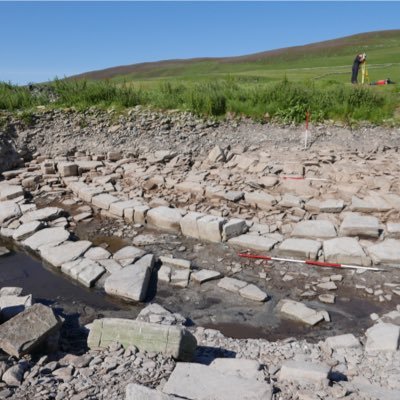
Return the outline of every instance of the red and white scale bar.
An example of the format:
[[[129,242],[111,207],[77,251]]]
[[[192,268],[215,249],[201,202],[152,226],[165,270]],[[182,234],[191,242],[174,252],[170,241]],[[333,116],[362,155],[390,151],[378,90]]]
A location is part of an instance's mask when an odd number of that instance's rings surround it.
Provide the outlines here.
[[[372,267],[367,267],[355,265],[352,265],[336,263],[325,262],[310,260],[303,260],[289,259],[269,256],[261,255],[257,255],[246,253],[238,253],[239,257],[253,259],[271,260],[278,261],[297,263],[305,264],[313,266],[322,267],[344,269],[353,269],[362,270],[379,271],[383,271],[383,269],[376,268]]]

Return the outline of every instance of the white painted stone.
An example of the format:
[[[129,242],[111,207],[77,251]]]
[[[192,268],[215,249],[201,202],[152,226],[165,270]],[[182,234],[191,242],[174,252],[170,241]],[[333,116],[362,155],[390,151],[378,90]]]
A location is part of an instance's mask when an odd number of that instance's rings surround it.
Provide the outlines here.
[[[148,224],[154,227],[164,230],[172,232],[180,232],[180,221],[182,220],[182,216],[181,212],[177,209],[162,206],[151,209],[147,213],[146,219]]]
[[[375,238],[379,237],[379,222],[377,218],[372,216],[361,216],[353,213],[349,213],[344,218],[340,227],[339,232],[340,236],[351,236],[370,237]]]
[[[333,239],[327,240],[323,242],[323,246],[324,256],[326,261],[334,263],[347,264],[352,264],[364,266],[368,266],[371,265],[371,259],[367,256],[357,240],[355,238],[347,237],[339,237]]]
[[[181,230],[183,235],[185,236],[194,238],[199,239],[200,237],[197,222],[199,219],[205,216],[204,214],[195,212],[189,212],[181,219],[180,224]]]
[[[152,268],[154,261],[154,255],[150,255],[146,259],[146,263],[140,263],[141,260],[134,264],[125,267],[119,271],[114,273],[107,278],[106,278],[104,286],[106,293],[121,297],[127,299],[137,301],[143,301],[146,296]]]
[[[335,350],[343,348],[360,348],[361,344],[359,340],[352,334],[342,334],[344,335],[340,335],[329,337],[325,340],[325,344],[331,349]]]
[[[0,202],[0,225],[14,218],[16,218],[20,217],[22,213],[19,205],[11,201],[3,201],[5,202]]]
[[[267,300],[268,296],[267,294],[255,285],[253,284],[248,284],[248,285],[240,289],[239,292],[240,296],[244,297],[244,298],[256,301],[263,302]]]
[[[400,240],[392,239],[387,239],[375,245],[370,246],[367,250],[373,261],[378,264],[379,263],[384,264],[395,265],[400,266]]]
[[[69,232],[63,228],[57,227],[53,228],[49,228],[43,229],[35,233],[31,236],[23,241],[22,244],[32,249],[33,250],[37,250],[41,247],[46,245],[51,246],[51,245],[56,246],[68,240],[70,236],[70,232]]]
[[[199,233],[199,239],[203,240],[217,243],[222,241],[222,228],[225,222],[226,222],[225,218],[215,216],[211,215],[207,215],[197,220],[197,224]]]
[[[324,315],[320,312],[315,310],[308,307],[302,303],[287,299],[283,299],[278,303],[277,308],[281,313],[287,316],[292,319],[298,320],[305,323],[310,325],[314,325],[324,320]]]
[[[92,243],[88,241],[82,240],[75,242],[67,242],[54,247],[49,247],[41,248],[40,251],[41,255],[45,261],[56,267],[61,267],[61,265],[69,261],[73,261],[81,256],[91,247]]]
[[[202,269],[201,270],[194,272],[192,272],[191,277],[192,280],[200,284],[204,283],[211,280],[219,279],[223,275],[219,272],[214,270]]]
[[[306,221],[302,221],[296,224],[292,232],[291,236],[295,237],[315,239],[329,239],[337,236],[336,234],[336,230],[332,222],[325,220],[308,220]]]
[[[24,239],[30,236],[43,227],[42,223],[38,221],[33,221],[28,223],[20,225],[15,231],[13,234],[13,239],[19,241]]]
[[[218,283],[218,287],[229,291],[234,293],[238,293],[240,289],[241,289],[248,285],[248,283],[237,279],[228,277],[223,277]]]
[[[248,229],[247,225],[245,220],[235,218],[230,220],[225,224],[223,226],[222,233],[222,237],[223,241],[226,241],[234,237],[240,236],[241,235],[245,233]]]
[[[259,236],[252,234],[245,234],[228,240],[228,244],[235,246],[245,249],[253,250],[258,251],[270,251],[274,246],[279,241],[271,237],[267,237]]]
[[[290,360],[284,362],[281,368],[279,375],[279,381],[292,381],[297,382],[303,385],[310,384],[314,384],[318,385],[322,384],[327,385],[328,383],[328,376],[331,369],[327,364],[321,363],[302,361],[296,361]]]
[[[322,246],[321,242],[314,240],[308,239],[294,238],[290,238],[283,241],[280,245],[278,249],[279,254],[282,255],[294,257],[299,257],[303,259],[309,259],[316,260],[319,252]]]
[[[272,391],[271,386],[262,381],[254,379],[247,379],[228,373],[224,373],[214,368],[199,364],[189,363],[177,363],[177,365],[163,388],[163,392],[169,394],[188,399],[199,400],[271,400],[272,396]]]
[[[399,345],[400,333],[400,326],[389,323],[378,323],[367,330],[366,333],[367,340],[365,346],[365,352],[371,352],[375,351],[379,352],[384,351],[394,351],[398,350]]]
[[[123,266],[125,266],[131,264],[135,262],[146,254],[146,251],[143,250],[139,248],[132,246],[126,246],[117,251],[113,256],[113,259],[119,263]]]

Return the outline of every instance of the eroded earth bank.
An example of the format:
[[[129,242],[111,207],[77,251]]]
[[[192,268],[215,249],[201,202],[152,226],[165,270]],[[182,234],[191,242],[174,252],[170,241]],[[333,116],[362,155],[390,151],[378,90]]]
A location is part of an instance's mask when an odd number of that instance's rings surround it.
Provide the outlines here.
[[[261,124],[232,118],[222,121],[203,120],[189,114],[174,112],[165,113],[136,108],[124,114],[92,110],[86,112],[39,110],[28,118],[4,114],[1,118],[0,147],[0,240],[1,380],[0,398],[21,399],[335,399],[400,399],[400,359],[399,355],[400,317],[400,182],[399,129],[365,126],[351,129],[333,124],[311,126],[306,147],[304,127]],[[287,260],[283,261],[248,258],[256,254]]]

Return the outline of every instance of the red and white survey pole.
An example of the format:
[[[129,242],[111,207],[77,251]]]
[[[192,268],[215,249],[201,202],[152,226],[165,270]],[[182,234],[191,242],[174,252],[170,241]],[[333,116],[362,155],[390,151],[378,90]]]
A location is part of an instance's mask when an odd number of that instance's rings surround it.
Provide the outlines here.
[[[307,149],[308,145],[309,126],[309,117],[310,115],[308,111],[306,111],[306,125],[305,138],[304,149]]]
[[[310,260],[301,260],[282,258],[262,255],[258,255],[246,253],[239,253],[238,256],[243,258],[256,259],[266,260],[273,261],[279,261],[305,264],[318,267],[322,267],[342,269],[353,269],[360,270],[379,271],[383,271],[383,269],[376,268],[372,267],[367,267],[355,265],[352,265],[336,263],[325,262]]]

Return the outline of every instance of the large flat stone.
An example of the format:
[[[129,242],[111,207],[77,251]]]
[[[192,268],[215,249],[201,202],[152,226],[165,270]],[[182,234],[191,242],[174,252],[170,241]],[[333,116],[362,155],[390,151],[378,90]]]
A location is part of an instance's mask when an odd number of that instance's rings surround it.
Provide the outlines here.
[[[335,350],[343,348],[360,348],[361,344],[359,340],[352,334],[342,334],[344,335],[340,335],[329,337],[325,340],[325,344],[331,349]]]
[[[376,352],[387,351],[395,351],[399,348],[400,330],[400,326],[389,323],[378,323],[367,330],[366,333],[367,340],[365,345],[365,349],[367,352],[378,351]]]
[[[27,223],[33,221],[51,221],[56,219],[60,217],[65,214],[65,212],[62,208],[56,207],[46,207],[41,209],[30,211],[24,214],[19,220],[23,223]]]
[[[226,222],[225,218],[215,216],[211,215],[207,215],[197,220],[197,224],[199,233],[199,239],[203,240],[217,243],[222,241],[222,228],[225,222]]]
[[[125,212],[125,210],[132,209],[133,213],[136,206],[143,205],[137,200],[132,199],[130,200],[120,201],[111,203],[109,211],[113,214],[122,217],[126,217]]]
[[[61,322],[59,318],[55,316],[52,309],[41,304],[36,304],[22,312],[0,326],[0,348],[7,353],[18,358],[32,351],[41,344],[49,336],[55,333],[61,327]]]
[[[19,197],[24,196],[23,188],[21,186],[17,185],[2,184],[1,186],[0,184],[0,201],[5,201],[15,199]]]
[[[300,321],[309,325],[314,325],[324,320],[324,316],[322,312],[317,311],[308,307],[302,303],[287,299],[283,299],[278,303],[277,308],[282,314],[292,319]]]
[[[314,240],[308,239],[294,238],[290,238],[283,241],[280,245],[278,249],[279,254],[293,257],[297,257],[315,260],[316,259],[321,248],[322,247],[321,242]]]
[[[88,338],[88,348],[105,348],[114,342],[118,342],[126,348],[132,345],[136,346],[140,351],[155,352],[174,357],[176,359],[187,361],[192,359],[197,346],[196,338],[185,328],[177,326],[171,326],[126,319],[114,318],[96,319],[92,325]]]
[[[263,302],[267,300],[268,296],[267,294],[255,285],[253,284],[248,284],[248,285],[244,287],[239,290],[239,294],[244,298],[249,299],[255,301]]]
[[[395,265],[400,266],[400,240],[391,239],[387,239],[375,245],[370,246],[367,250],[373,261],[378,264],[379,263],[384,264]]]
[[[62,264],[75,260],[81,256],[91,247],[92,243],[90,241],[82,240],[74,242],[70,241],[54,247],[50,247],[46,246],[41,248],[40,252],[43,259],[52,265],[56,267],[61,267]]]
[[[290,236],[302,238],[317,239],[329,239],[337,236],[335,228],[331,221],[323,220],[309,220],[305,221],[302,221],[296,224]]]
[[[178,399],[177,397],[165,394],[155,389],[153,389],[134,383],[130,383],[126,386],[125,393],[125,400],[173,400]]]
[[[140,260],[134,264],[126,266],[122,269],[110,275],[105,281],[104,288],[106,293],[124,298],[130,300],[139,301],[143,301],[146,296],[152,268],[154,263],[154,255],[147,255],[149,256],[144,256],[142,262]]]
[[[350,210],[357,212],[366,212],[364,213],[373,212],[387,212],[392,208],[391,205],[378,195],[371,195],[364,198],[365,199],[361,199],[355,196],[352,197],[352,202],[350,206]]]
[[[146,254],[146,251],[143,250],[134,246],[125,246],[119,250],[113,255],[113,259],[123,266],[125,266],[133,263]]]
[[[331,368],[327,364],[303,361],[285,361],[282,366],[279,375],[279,381],[294,381],[304,385],[309,384],[309,383],[319,385],[328,383],[328,376]]]
[[[273,196],[266,193],[260,192],[252,192],[250,193],[245,193],[245,201],[249,203],[253,206],[258,208],[262,210],[270,210],[277,202],[277,200]]]
[[[191,276],[191,280],[192,280],[200,284],[204,283],[211,280],[219,279],[222,275],[220,272],[214,270],[202,269],[200,270],[192,273]]]
[[[60,244],[69,239],[71,233],[60,227],[50,228],[43,229],[35,233],[31,236],[23,241],[22,244],[34,250],[38,250],[41,246],[52,246],[50,245],[56,246]]]
[[[275,238],[271,237],[258,236],[253,234],[245,234],[228,240],[228,244],[239,247],[243,249],[246,249],[258,251],[269,251],[279,242]]]
[[[245,220],[236,218],[230,220],[225,224],[223,225],[222,234],[222,238],[225,242],[226,241],[234,237],[240,236],[241,235],[247,232],[248,228]]]
[[[22,214],[20,207],[18,204],[11,201],[3,201],[5,202],[0,202],[0,225],[14,218],[19,218]]]
[[[335,263],[348,264],[353,264],[365,266],[369,266],[371,263],[371,259],[367,256],[357,240],[355,238],[347,237],[340,237],[324,241],[323,248],[325,260],[331,262]]]
[[[97,262],[89,259],[80,257],[78,259],[65,263],[61,265],[61,271],[68,275],[72,278],[77,280],[81,283],[87,287],[92,287],[95,283],[105,272],[105,268],[97,263]]]
[[[338,233],[342,236],[351,236],[370,237],[375,238],[379,237],[379,223],[378,219],[372,216],[361,216],[357,214],[350,213],[345,216],[343,220]]]
[[[165,393],[188,399],[197,400],[270,400],[272,397],[272,391],[271,386],[264,382],[253,379],[248,379],[219,371],[218,369],[199,364],[185,363],[178,363],[168,380],[163,389]]]
[[[30,236],[43,227],[43,224],[39,221],[33,221],[28,223],[20,225],[15,231],[12,236],[14,240],[18,240],[16,241],[22,240]]]
[[[119,201],[119,199],[118,198],[107,193],[103,193],[92,197],[91,201],[93,205],[97,207],[105,210],[109,210],[111,205],[112,204]]]
[[[240,289],[242,289],[249,284],[247,282],[236,279],[237,278],[223,277],[218,283],[218,287],[219,287],[234,293],[238,293]]]
[[[210,367],[217,369],[220,373],[238,376],[247,379],[258,379],[260,376],[260,370],[261,366],[259,362],[255,360],[239,358],[216,358],[211,362]]]
[[[93,197],[100,194],[104,193],[105,190],[103,188],[99,187],[93,187],[87,186],[80,189],[79,188],[78,196],[83,200],[86,202],[91,202]]]
[[[164,230],[174,232],[181,232],[180,223],[182,219],[182,215],[179,210],[163,206],[162,206],[151,209],[147,213],[146,219],[148,224],[154,227]]]
[[[60,162],[57,164],[57,168],[61,176],[64,177],[77,176],[78,174],[78,166],[76,163],[72,162]]]

